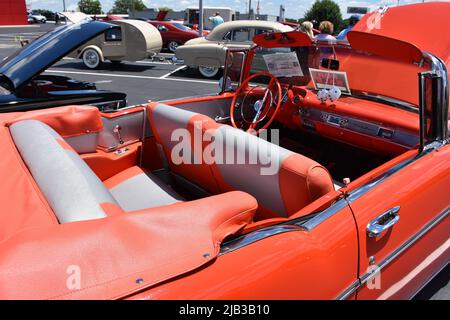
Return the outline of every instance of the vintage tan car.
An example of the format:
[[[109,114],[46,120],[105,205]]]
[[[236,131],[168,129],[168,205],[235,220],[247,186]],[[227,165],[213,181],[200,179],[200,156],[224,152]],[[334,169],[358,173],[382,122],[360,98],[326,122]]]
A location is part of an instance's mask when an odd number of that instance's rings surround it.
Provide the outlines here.
[[[156,55],[161,51],[162,45],[162,40],[160,32],[153,26],[145,21],[135,20],[122,20],[118,20],[108,21],[112,24],[117,26],[110,29],[92,39],[69,54],[69,57],[82,59],[85,66],[91,69],[98,68],[102,62],[108,60],[114,63],[119,63],[122,61],[139,61]],[[92,19],[78,11],[74,13],[63,13],[72,23],[77,23],[82,19]]]
[[[185,43],[185,45],[178,47],[175,54],[177,60],[182,60],[187,66],[198,68],[202,76],[209,78],[216,76],[221,68],[223,68],[225,62],[226,50],[229,48],[238,48],[236,49],[250,48],[254,36],[264,32],[288,32],[293,30],[292,27],[276,22],[253,20],[241,20],[226,22],[218,26],[208,35],[204,37],[193,39]]]

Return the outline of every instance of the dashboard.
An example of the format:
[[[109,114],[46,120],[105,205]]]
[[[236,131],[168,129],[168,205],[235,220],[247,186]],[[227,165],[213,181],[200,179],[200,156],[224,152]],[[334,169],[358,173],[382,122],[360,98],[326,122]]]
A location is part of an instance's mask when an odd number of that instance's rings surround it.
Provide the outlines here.
[[[419,141],[418,135],[419,119],[418,114],[381,103],[348,96],[343,96],[335,102],[323,102],[319,101],[314,90],[303,87],[289,86],[282,86],[282,103],[276,120],[293,129],[300,129],[363,148],[378,152],[390,154],[397,154],[416,147]]]

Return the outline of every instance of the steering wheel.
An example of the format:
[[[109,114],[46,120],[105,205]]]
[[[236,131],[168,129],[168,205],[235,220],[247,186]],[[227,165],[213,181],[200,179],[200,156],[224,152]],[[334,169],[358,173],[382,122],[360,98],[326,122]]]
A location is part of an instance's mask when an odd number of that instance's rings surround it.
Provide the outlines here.
[[[257,134],[262,130],[266,129],[273,121],[280,108],[282,101],[282,91],[280,83],[276,77],[267,72],[259,72],[248,77],[237,89],[233,98],[230,109],[230,113],[231,123],[233,127],[247,131],[256,131]],[[251,87],[251,89],[245,92],[249,87],[248,84],[254,79],[263,76],[267,77],[270,79],[267,87],[261,86]],[[265,119],[273,105],[275,105],[274,111],[270,116],[269,120],[260,128],[256,129],[259,123]],[[258,95],[263,97],[252,104],[248,102],[251,98],[253,92],[258,92]],[[239,127],[235,114],[238,110],[241,117]],[[238,104],[238,98],[243,92],[244,92],[244,98]],[[248,126],[245,130],[244,125]]]

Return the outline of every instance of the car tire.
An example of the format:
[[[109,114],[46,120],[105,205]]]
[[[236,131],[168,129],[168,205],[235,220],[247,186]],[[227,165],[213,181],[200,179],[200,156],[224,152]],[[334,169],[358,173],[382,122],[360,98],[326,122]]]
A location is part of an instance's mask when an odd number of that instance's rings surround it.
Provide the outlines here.
[[[174,53],[178,47],[179,46],[178,42],[174,41],[172,41],[168,43],[167,47],[170,52]]]
[[[217,67],[199,66],[198,69],[201,75],[206,78],[211,78],[215,77],[218,73],[219,72],[219,68]]]
[[[101,59],[99,54],[96,49],[89,48],[84,51],[83,50],[82,59],[84,64],[87,68],[91,69],[95,69],[99,67],[101,63]]]

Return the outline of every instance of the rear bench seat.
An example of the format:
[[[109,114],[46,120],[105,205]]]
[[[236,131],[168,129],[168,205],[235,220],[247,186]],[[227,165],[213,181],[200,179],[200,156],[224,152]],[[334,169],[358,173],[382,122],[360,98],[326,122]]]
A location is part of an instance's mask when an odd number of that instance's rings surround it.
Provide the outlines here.
[[[60,223],[96,219],[119,213],[145,209],[174,203],[184,200],[151,173],[147,173],[137,167],[132,167],[112,177],[103,183],[74,150],[56,131],[42,122],[35,120],[23,120],[10,125],[10,132],[14,142],[22,158]]]

